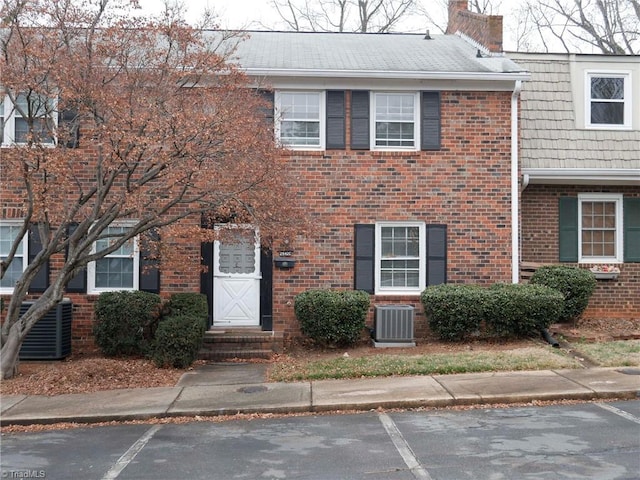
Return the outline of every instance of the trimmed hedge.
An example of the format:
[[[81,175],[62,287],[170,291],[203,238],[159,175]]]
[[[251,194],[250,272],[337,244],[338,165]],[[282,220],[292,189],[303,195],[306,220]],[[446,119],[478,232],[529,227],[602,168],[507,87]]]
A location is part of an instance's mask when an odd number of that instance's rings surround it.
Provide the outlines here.
[[[105,356],[136,356],[146,354],[160,316],[161,300],[159,295],[152,293],[140,291],[113,291],[100,294],[94,307],[95,317],[93,332],[97,345]]]
[[[440,339],[448,341],[459,341],[473,334],[485,333],[502,337],[522,337],[536,333],[557,321],[563,306],[563,296],[555,290],[541,285],[521,285],[497,284],[489,288],[485,288],[474,285],[441,285],[429,287],[422,292],[421,299],[431,329]]]
[[[488,289],[485,307],[485,320],[487,329],[490,333],[503,337],[515,336],[523,337],[538,333],[552,324],[557,322],[563,307],[563,297],[561,293],[549,287],[541,285],[513,284],[496,284]]]
[[[351,346],[359,340],[365,327],[366,318],[370,304],[369,294],[363,291],[341,291],[325,289],[312,289],[299,294],[295,297],[294,312],[300,324],[302,333],[309,337],[321,346]]]
[[[157,328],[152,358],[157,367],[186,368],[192,364],[196,359],[202,344],[205,330],[205,325],[201,317],[184,315],[167,317],[161,321]]]
[[[190,316],[202,318],[205,323],[205,328],[208,317],[208,307],[206,295],[199,293],[175,293],[171,295],[167,305],[170,316]]]
[[[484,315],[484,289],[474,285],[457,285],[443,284],[428,287],[422,292],[421,299],[426,315],[429,319],[430,329],[442,339],[449,341],[458,341],[471,334],[479,331]]]
[[[578,317],[587,307],[589,300],[595,289],[597,283],[593,274],[589,271],[581,268],[559,265],[551,265],[538,268],[534,273],[530,280],[530,284],[542,285],[553,288],[561,292],[564,298],[564,307],[559,317],[559,321],[564,322],[572,320]]]

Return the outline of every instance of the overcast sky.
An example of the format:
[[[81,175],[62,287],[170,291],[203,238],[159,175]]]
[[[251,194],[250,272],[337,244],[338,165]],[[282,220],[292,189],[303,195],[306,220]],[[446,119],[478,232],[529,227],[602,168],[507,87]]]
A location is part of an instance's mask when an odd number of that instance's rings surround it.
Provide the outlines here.
[[[236,29],[243,28],[258,30],[267,28],[274,29],[286,29],[272,5],[270,0],[183,0],[187,7],[187,20],[191,22],[197,20],[199,14],[206,8],[212,8],[219,16],[220,27]],[[511,25],[515,24],[515,16],[513,12],[520,0],[501,0],[493,3],[499,4],[498,11],[492,13],[504,16],[504,50],[515,50],[515,42],[510,39]],[[139,2],[145,11],[154,12],[161,12],[163,0],[140,0]],[[403,32],[423,33],[429,26],[414,22],[409,23],[405,22],[402,26]],[[446,21],[446,12],[442,11],[440,24],[444,25]],[[435,0],[423,0],[423,2],[436,4]]]

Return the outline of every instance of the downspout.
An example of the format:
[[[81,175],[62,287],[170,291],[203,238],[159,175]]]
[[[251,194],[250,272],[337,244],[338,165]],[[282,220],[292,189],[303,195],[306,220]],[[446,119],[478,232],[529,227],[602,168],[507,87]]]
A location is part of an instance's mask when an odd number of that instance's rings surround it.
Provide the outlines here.
[[[511,219],[512,233],[511,237],[512,249],[512,283],[517,284],[519,281],[519,259],[520,255],[519,250],[519,190],[518,179],[519,167],[518,144],[518,100],[522,86],[522,82],[518,79],[515,84],[511,99],[511,201]]]

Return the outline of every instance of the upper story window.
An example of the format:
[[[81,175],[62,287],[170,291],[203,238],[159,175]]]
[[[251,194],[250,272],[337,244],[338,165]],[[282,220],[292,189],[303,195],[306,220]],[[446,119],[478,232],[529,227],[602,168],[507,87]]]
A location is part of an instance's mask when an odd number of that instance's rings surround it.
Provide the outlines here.
[[[2,144],[25,144],[31,142],[42,144],[54,144],[53,132],[57,123],[56,100],[34,93],[21,93],[16,98],[15,104],[8,95],[4,96],[0,102],[0,123],[2,127]]]
[[[96,293],[119,290],[139,290],[139,249],[137,237],[127,241],[116,250],[103,258],[90,263],[87,270],[88,276],[88,293]],[[104,238],[97,240],[94,246],[94,251],[99,251],[109,247],[110,242],[122,235],[132,227],[122,224],[109,226],[103,233]]]
[[[587,100],[586,113],[586,125],[590,128],[631,128],[631,79],[629,73],[601,73],[589,72],[587,76],[586,93]]]
[[[277,91],[275,98],[277,120],[276,125],[276,134],[278,139],[283,146],[298,149],[320,150],[324,149],[325,125],[325,92],[297,92]]]
[[[27,265],[28,258],[27,255],[28,243],[25,237],[23,238],[17,251],[12,261],[0,282],[0,293],[12,293],[14,286],[22,274]],[[16,239],[21,227],[21,222],[0,221],[0,259],[5,260],[8,256],[12,245]]]
[[[425,224],[416,222],[408,223],[376,223],[376,293],[391,293],[402,294],[420,293],[425,287],[425,270],[426,266],[425,255]]]
[[[391,150],[417,150],[419,143],[418,137],[419,127],[419,97],[417,93],[373,93],[372,112],[373,124],[371,129],[372,133],[372,144],[374,149]]]
[[[581,194],[579,198],[578,206],[579,232],[580,236],[579,247],[579,261],[584,262],[622,262],[622,241],[623,237],[622,224],[622,196],[607,194]]]

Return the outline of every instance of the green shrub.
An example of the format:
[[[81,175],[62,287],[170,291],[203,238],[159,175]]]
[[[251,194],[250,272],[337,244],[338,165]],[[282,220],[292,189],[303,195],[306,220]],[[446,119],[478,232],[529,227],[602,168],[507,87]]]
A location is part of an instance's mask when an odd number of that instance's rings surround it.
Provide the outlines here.
[[[564,307],[560,315],[559,321],[564,322],[572,320],[578,317],[586,308],[590,298],[596,286],[596,281],[592,273],[587,270],[581,268],[557,265],[539,267],[531,277],[530,284],[544,285],[555,289],[561,292],[564,298]]]
[[[192,364],[197,357],[200,348],[202,344],[205,327],[201,317],[193,316],[182,315],[178,316],[170,316],[162,320],[158,326],[154,343],[152,358],[157,367],[164,367],[185,368]]]
[[[479,330],[483,319],[485,295],[483,288],[473,285],[452,285],[445,284],[427,287],[421,294],[421,300],[426,315],[429,320],[430,329],[442,339],[450,341],[458,341]]]
[[[161,297],[156,294],[139,291],[116,291],[101,293],[94,307],[95,317],[93,332],[96,343],[105,356],[129,356],[142,355],[146,353],[160,315]]]
[[[485,303],[485,323],[488,331],[496,336],[507,337],[513,336],[522,337],[537,333],[542,329],[548,328],[552,323],[556,323],[563,308],[563,297],[561,293],[549,287],[532,284],[495,284],[485,292],[487,297]]]
[[[170,316],[190,316],[202,318],[205,323],[205,328],[208,320],[208,305],[206,295],[199,293],[175,293],[171,295],[167,305]]]
[[[295,296],[294,312],[300,323],[302,333],[310,338],[320,345],[325,346],[347,346],[356,343],[364,330],[366,319],[370,304],[370,298],[368,293],[361,291],[342,291],[323,289],[316,289],[303,292]]]

